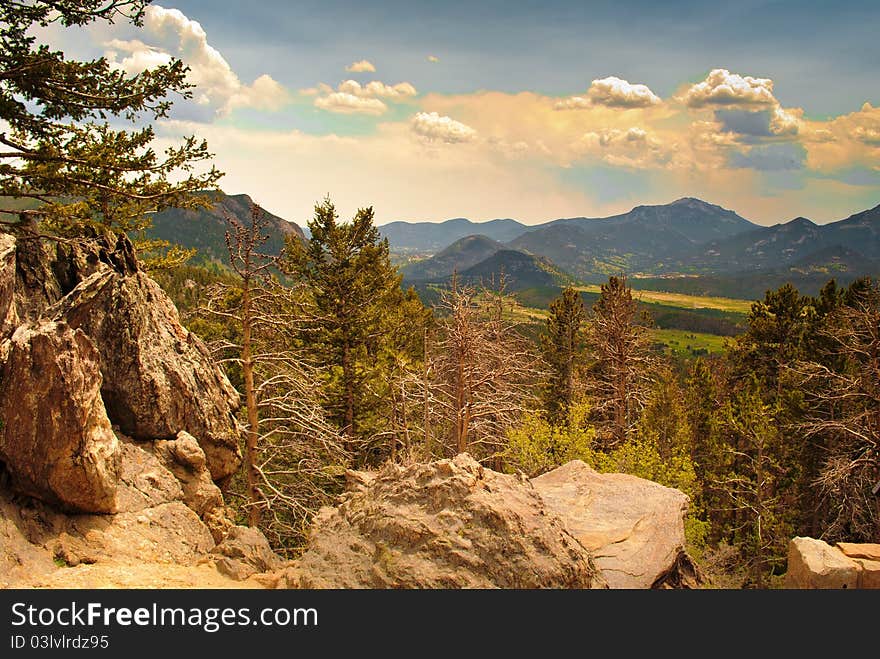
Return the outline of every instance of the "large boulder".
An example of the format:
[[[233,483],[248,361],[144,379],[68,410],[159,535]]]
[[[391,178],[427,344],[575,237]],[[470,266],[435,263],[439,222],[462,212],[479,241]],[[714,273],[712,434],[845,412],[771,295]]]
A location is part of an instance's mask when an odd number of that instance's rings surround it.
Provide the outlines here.
[[[581,461],[575,460],[531,480],[549,510],[560,516],[571,533],[590,551],[610,588],[641,589],[671,585],[682,586],[699,583],[698,571],[685,553],[684,519],[688,505],[688,497],[681,491],[630,475],[617,473],[601,474]]]
[[[858,587],[860,566],[854,560],[846,556],[838,549],[821,540],[807,537],[795,537],[789,542],[788,561],[784,587],[796,589],[845,589]]]
[[[70,510],[89,512],[113,512],[116,508],[116,495],[120,466],[120,451],[100,394],[101,380],[98,351],[86,335],[62,322],[42,322],[36,325],[21,325],[10,339],[0,345],[0,456],[17,490]]]
[[[84,332],[95,344],[101,357],[102,393],[109,416],[122,432],[138,440],[174,440],[182,429],[195,437],[204,451],[212,478],[218,480],[228,477],[240,466],[239,430],[233,415],[239,404],[238,394],[212,359],[204,343],[181,325],[176,307],[158,285],[141,271],[122,274],[111,269],[101,269],[84,279],[67,295],[44,312],[48,316],[63,320]]]
[[[465,453],[455,458],[408,466],[388,465],[374,475],[354,479],[356,483],[337,508],[323,508],[316,517],[305,554],[279,581],[280,585],[311,588],[591,588],[605,587],[588,551],[569,534],[561,520],[551,513],[528,480],[487,470]]]

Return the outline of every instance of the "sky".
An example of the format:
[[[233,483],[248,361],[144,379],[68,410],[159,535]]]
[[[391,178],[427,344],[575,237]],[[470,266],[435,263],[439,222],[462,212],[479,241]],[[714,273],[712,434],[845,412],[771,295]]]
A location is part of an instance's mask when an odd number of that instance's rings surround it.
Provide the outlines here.
[[[219,185],[229,194],[245,193],[270,211],[304,226],[316,205],[328,194],[345,220],[361,207],[373,206],[377,222],[515,218],[529,225],[561,217],[601,217],[690,195],[720,205],[767,226],[802,215],[822,224],[880,204],[880,2],[742,1],[725,6],[706,2],[460,1],[353,2],[334,0],[262,0],[253,4],[223,0],[164,0],[148,7],[143,26],[94,24],[84,29],[50,26],[39,37],[78,58],[103,56],[130,74],[178,57],[189,66],[194,98],[176,101],[169,117],[154,124],[161,145],[192,134],[205,138],[224,176]]]

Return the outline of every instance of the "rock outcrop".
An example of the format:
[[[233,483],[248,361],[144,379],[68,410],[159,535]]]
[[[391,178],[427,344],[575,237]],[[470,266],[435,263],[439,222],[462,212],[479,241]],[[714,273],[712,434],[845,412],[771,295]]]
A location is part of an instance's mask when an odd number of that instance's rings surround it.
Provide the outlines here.
[[[144,273],[136,272],[121,276],[110,269],[103,269],[84,279],[67,295],[44,312],[81,330],[95,343],[101,357],[102,395],[110,417],[121,431],[137,440],[174,439],[181,430],[197,438],[207,458],[208,467],[214,480],[226,478],[236,471],[240,463],[237,426],[231,412],[239,406],[238,394],[212,360],[203,342],[181,325],[176,308],[159,286]]]
[[[571,533],[590,551],[610,588],[641,589],[665,586],[685,587],[699,585],[699,572],[685,552],[684,518],[688,508],[688,497],[681,491],[630,475],[617,473],[601,474],[581,461],[573,461],[531,480],[549,510],[560,516]]]
[[[239,467],[238,429],[234,416],[239,397],[200,340],[181,326],[175,307],[157,284],[141,271],[127,238],[96,232],[88,242],[21,240],[0,232],[0,585],[90,584],[102,574],[125,582],[126,569],[136,566],[143,578],[161,579],[161,569],[151,570],[149,566],[197,567],[213,583],[237,583],[216,569],[217,560],[239,561],[237,575],[280,567],[281,561],[258,531],[233,526],[218,485]],[[223,550],[212,555],[219,542]],[[89,575],[76,576],[87,567]]]
[[[111,427],[100,392],[101,382],[98,353],[91,341],[82,331],[71,329],[66,323],[41,321],[38,325],[21,325],[10,339],[0,345],[0,456],[17,490],[69,510],[85,512],[115,512],[120,459],[118,441]]]
[[[527,480],[486,469],[465,453],[455,458],[408,466],[388,465],[374,475],[358,475],[338,508],[322,508],[315,521],[306,550],[299,561],[279,578],[280,585],[311,588],[599,588],[605,585],[588,552],[566,529],[561,520],[549,511],[539,495]]]
[[[880,545],[868,543],[848,543],[842,542],[833,547],[822,540],[806,537],[795,537],[789,542],[788,563],[785,579],[785,587],[791,589],[880,589]]]
[[[124,237],[95,231],[87,243],[17,240],[8,234],[0,234],[0,340],[9,337],[19,324],[35,324],[48,319],[80,330],[91,340],[97,350],[102,378],[101,395],[109,419],[124,433],[138,440],[174,440],[181,430],[190,433],[203,448],[212,478],[220,482],[236,471],[241,461],[238,446],[239,429],[233,415],[239,404],[238,394],[212,359],[204,343],[181,325],[176,308],[161,288],[138,267],[131,243]]]

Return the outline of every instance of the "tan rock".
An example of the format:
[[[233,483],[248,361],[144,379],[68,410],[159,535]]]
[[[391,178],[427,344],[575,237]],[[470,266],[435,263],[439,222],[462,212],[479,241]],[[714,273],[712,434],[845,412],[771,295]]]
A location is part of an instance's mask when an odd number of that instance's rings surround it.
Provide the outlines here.
[[[533,479],[532,483],[549,509],[561,517],[572,534],[593,553],[594,560],[610,588],[643,589],[663,584],[681,586],[694,585],[700,581],[698,568],[685,555],[684,519],[688,505],[688,497],[681,491],[630,475],[617,473],[601,474],[577,459]]]
[[[880,544],[874,543],[857,543],[839,542],[835,544],[845,555],[851,558],[861,558],[874,561],[880,561]]]
[[[529,482],[484,468],[466,453],[452,459],[407,466],[387,465],[372,478],[353,478],[354,487],[337,508],[323,508],[316,517],[305,554],[276,580],[280,585],[313,588],[594,588],[605,587],[588,551],[570,535],[560,519],[549,510]]]
[[[120,449],[106,413],[100,390],[102,380],[99,368],[99,354],[86,334],[63,323],[41,321],[38,325],[22,325],[0,348],[0,459],[5,463],[14,487],[19,491],[71,510],[90,512],[113,512],[116,507],[116,493],[119,476]]]
[[[48,573],[56,569],[51,551],[39,544],[33,542],[30,536],[29,522],[26,516],[22,516],[22,507],[13,503],[7,496],[0,496],[0,588],[9,586],[22,579]]]
[[[136,512],[162,504],[182,500],[183,494],[180,482],[174,476],[152,453],[141,446],[128,442],[121,442],[121,471],[117,497],[117,507],[119,512]]]
[[[880,589],[880,561],[863,559],[864,558],[855,558],[854,560],[860,567],[858,587],[862,589]]]
[[[784,583],[787,589],[849,589],[858,587],[861,567],[857,562],[846,556],[838,549],[829,545],[823,541],[807,537],[795,537],[789,542],[788,565]]]
[[[223,574],[239,581],[246,579],[254,574],[269,572],[280,568],[283,563],[283,559],[272,551],[265,536],[258,529],[242,526],[234,526],[222,541],[211,552],[218,557],[215,561],[217,569]]]
[[[68,294],[44,312],[47,316],[64,320],[90,337],[101,355],[102,393],[109,417],[126,434],[137,440],[175,439],[182,429],[197,439],[205,455],[213,480],[228,478],[240,465],[239,431],[233,415],[239,404],[238,394],[212,359],[203,342],[181,325],[176,308],[161,288],[144,273],[136,271],[123,274],[111,269],[101,269],[84,279]]]
[[[127,512],[114,515],[86,515],[74,516],[69,519],[68,535],[83,539],[93,560],[88,562],[139,562],[193,564],[208,553],[214,546],[214,541],[208,529],[195,513],[180,501],[174,501],[135,512]]]
[[[6,338],[11,335],[19,323],[14,296],[16,280],[16,242],[13,236],[0,232],[0,340]]]

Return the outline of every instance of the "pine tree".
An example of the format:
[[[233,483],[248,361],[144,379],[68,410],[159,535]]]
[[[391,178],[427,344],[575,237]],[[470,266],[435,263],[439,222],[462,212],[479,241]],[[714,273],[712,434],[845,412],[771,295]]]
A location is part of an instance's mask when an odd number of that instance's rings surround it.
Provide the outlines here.
[[[584,328],[587,316],[585,307],[578,291],[571,287],[567,287],[558,298],[551,302],[545,329],[540,338],[542,356],[548,367],[549,376],[544,386],[543,397],[544,406],[551,423],[560,423],[568,419],[573,405],[577,402],[577,374],[584,356],[585,343]]]
[[[130,77],[103,58],[82,62],[66,58],[64,53],[39,42],[34,29],[56,23],[66,26],[84,26],[99,21],[128,20],[140,26],[147,0],[36,0],[0,3],[0,119],[10,127],[0,135],[0,215],[13,230],[34,234],[42,231],[70,233],[86,225],[127,232],[140,229],[148,224],[147,213],[171,206],[191,207],[205,203],[191,192],[214,186],[221,175],[214,167],[198,175],[193,169],[211,158],[205,142],[191,137],[160,155],[151,147],[155,135],[151,126],[122,130],[112,127],[107,117],[135,123],[167,116],[174,96],[190,98],[190,86],[186,81],[187,68],[178,59]]]
[[[602,284],[600,296],[592,308],[587,328],[588,348],[594,360],[588,375],[588,384],[594,409],[598,414],[597,427],[606,449],[625,442],[637,423],[639,413],[646,403],[657,359],[651,352],[647,329],[650,319],[639,312],[638,305],[624,276],[619,277],[611,276],[607,284]]]
[[[348,439],[348,448],[354,451],[356,442],[361,445],[375,430],[371,423],[373,411],[378,403],[372,385],[376,379],[377,358],[387,340],[385,320],[388,313],[402,304],[403,294],[400,288],[400,277],[390,262],[388,244],[373,223],[373,207],[359,209],[350,223],[341,223],[333,203],[327,198],[315,207],[315,216],[308,224],[312,237],[305,244],[294,238],[288,239],[282,266],[286,274],[303,284],[311,295],[317,320],[309,330],[307,342],[317,363],[325,370],[327,382],[324,390],[329,418],[339,426]]]

